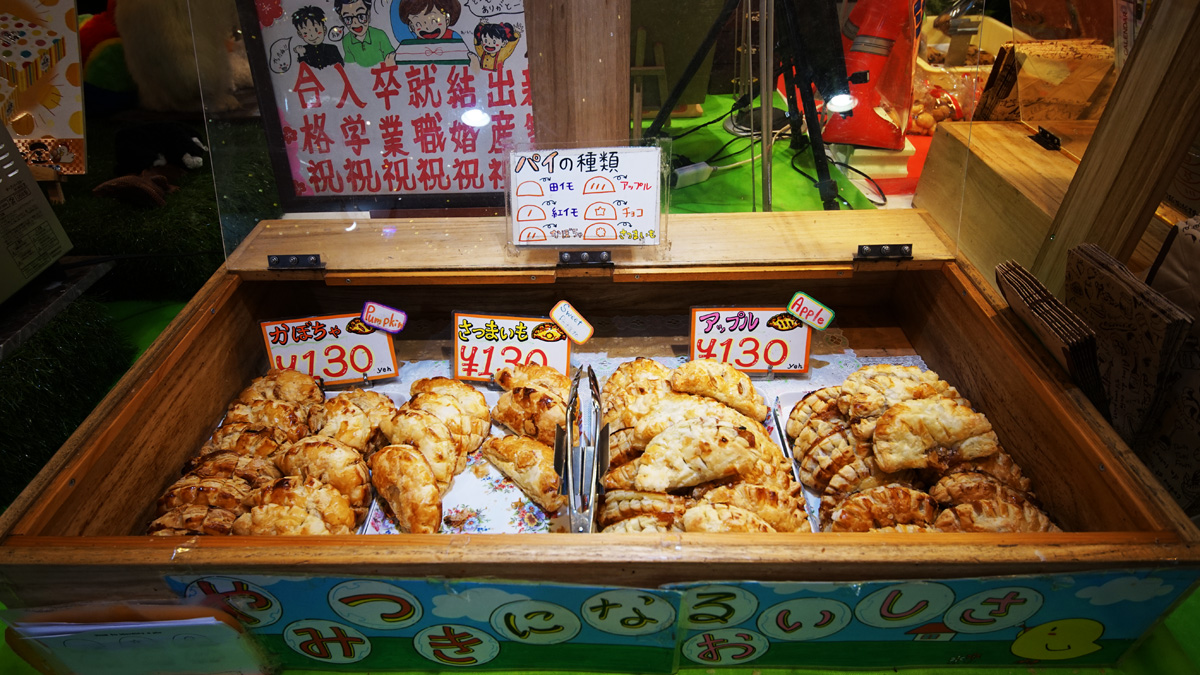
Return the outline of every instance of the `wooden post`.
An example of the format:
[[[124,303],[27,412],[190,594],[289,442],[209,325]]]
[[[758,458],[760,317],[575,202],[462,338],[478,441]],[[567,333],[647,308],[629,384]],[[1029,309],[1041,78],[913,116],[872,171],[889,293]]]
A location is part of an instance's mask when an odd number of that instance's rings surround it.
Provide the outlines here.
[[[525,4],[536,140],[541,145],[622,141],[629,137],[630,0],[527,0]]]
[[[1097,244],[1120,260],[1129,260],[1191,143],[1200,130],[1200,0],[1164,0],[1155,4],[1135,47],[1120,76],[1101,120],[1043,243],[1032,270],[1054,293],[1060,293],[1064,284],[1067,250],[1085,241]]]

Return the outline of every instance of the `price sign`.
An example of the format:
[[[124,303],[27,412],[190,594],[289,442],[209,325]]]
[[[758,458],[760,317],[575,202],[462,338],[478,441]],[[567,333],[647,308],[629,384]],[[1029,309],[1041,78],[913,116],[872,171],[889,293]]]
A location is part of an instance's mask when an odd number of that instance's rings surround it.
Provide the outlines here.
[[[563,373],[569,372],[571,342],[562,328],[546,317],[501,316],[455,312],[454,377],[461,380],[489,381],[493,372],[503,367],[532,363],[549,366]]]
[[[397,368],[391,335],[365,323],[358,313],[267,322],[260,324],[272,367],[293,369],[321,378],[329,385],[363,381],[364,376],[368,379],[384,379],[397,375]]]
[[[781,307],[755,307],[709,308],[693,307],[690,334],[690,359],[715,359],[732,365],[743,372],[752,373],[774,372],[779,373],[808,373],[811,344],[811,328],[801,322]]]

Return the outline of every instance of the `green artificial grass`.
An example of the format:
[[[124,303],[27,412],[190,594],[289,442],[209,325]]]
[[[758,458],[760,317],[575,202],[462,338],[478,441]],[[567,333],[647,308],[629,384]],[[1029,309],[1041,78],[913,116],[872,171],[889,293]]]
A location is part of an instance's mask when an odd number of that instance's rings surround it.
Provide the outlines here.
[[[5,470],[0,472],[0,509],[6,508],[85,418],[130,365],[134,347],[117,328],[104,306],[85,295],[68,306],[0,365],[0,448],[4,448]]]

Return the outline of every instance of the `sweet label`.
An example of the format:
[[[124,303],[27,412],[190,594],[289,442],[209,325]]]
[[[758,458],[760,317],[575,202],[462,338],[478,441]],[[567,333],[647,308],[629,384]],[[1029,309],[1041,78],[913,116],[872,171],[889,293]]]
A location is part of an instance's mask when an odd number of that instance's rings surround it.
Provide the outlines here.
[[[803,322],[819,330],[825,330],[834,319],[834,312],[827,307],[802,292],[797,292],[788,304],[787,311]]]
[[[566,300],[558,302],[550,312],[550,317],[567,335],[573,341],[578,344],[584,344],[592,335],[595,328]]]
[[[360,382],[365,378],[370,380],[390,378],[396,375],[397,367],[391,334],[368,324],[357,314],[310,317],[281,321],[264,322],[260,324],[272,367],[294,369],[322,379],[326,385]]]
[[[374,302],[365,303],[360,316],[367,325],[372,326],[393,334],[400,332],[407,323],[407,316],[405,312]]]
[[[811,329],[798,320],[781,307],[720,308],[708,307],[693,307],[690,334],[690,359],[715,359],[732,365],[739,370],[748,373],[764,373],[769,371],[777,373],[808,373],[811,344]]]
[[[454,375],[456,379],[485,382],[490,380],[493,373],[503,367],[533,363],[551,367],[563,373],[568,373],[570,361],[570,341],[565,331],[547,317],[503,316],[457,312],[454,315],[455,331],[454,359]]]
[[[656,245],[660,242],[661,152],[658,147],[610,147],[511,153],[509,158],[510,238],[516,244],[534,246],[594,245]]]

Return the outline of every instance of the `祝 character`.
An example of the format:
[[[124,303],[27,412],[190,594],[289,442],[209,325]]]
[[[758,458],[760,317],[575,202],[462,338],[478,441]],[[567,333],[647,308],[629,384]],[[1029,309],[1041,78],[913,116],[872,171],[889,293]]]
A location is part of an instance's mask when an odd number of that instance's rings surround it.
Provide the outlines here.
[[[346,62],[354,63],[366,67],[372,67],[384,61],[392,52],[394,48],[387,34],[383,31],[370,25],[372,9],[372,0],[334,0],[334,9],[341,19],[347,30],[342,42]]]
[[[299,61],[317,69],[343,63],[342,55],[336,46],[324,42],[326,33],[325,24],[326,19],[323,10],[315,6],[304,6],[292,14],[292,22],[299,36],[306,44],[293,47]]]
[[[461,6],[458,0],[398,0],[392,4],[392,20],[393,32],[399,41],[412,38],[423,39],[459,39],[458,34],[451,30],[461,14]]]
[[[474,30],[474,40],[479,65],[483,70],[499,71],[505,61],[514,50],[520,37],[520,33],[510,23],[497,23],[491,24],[482,21]]]

